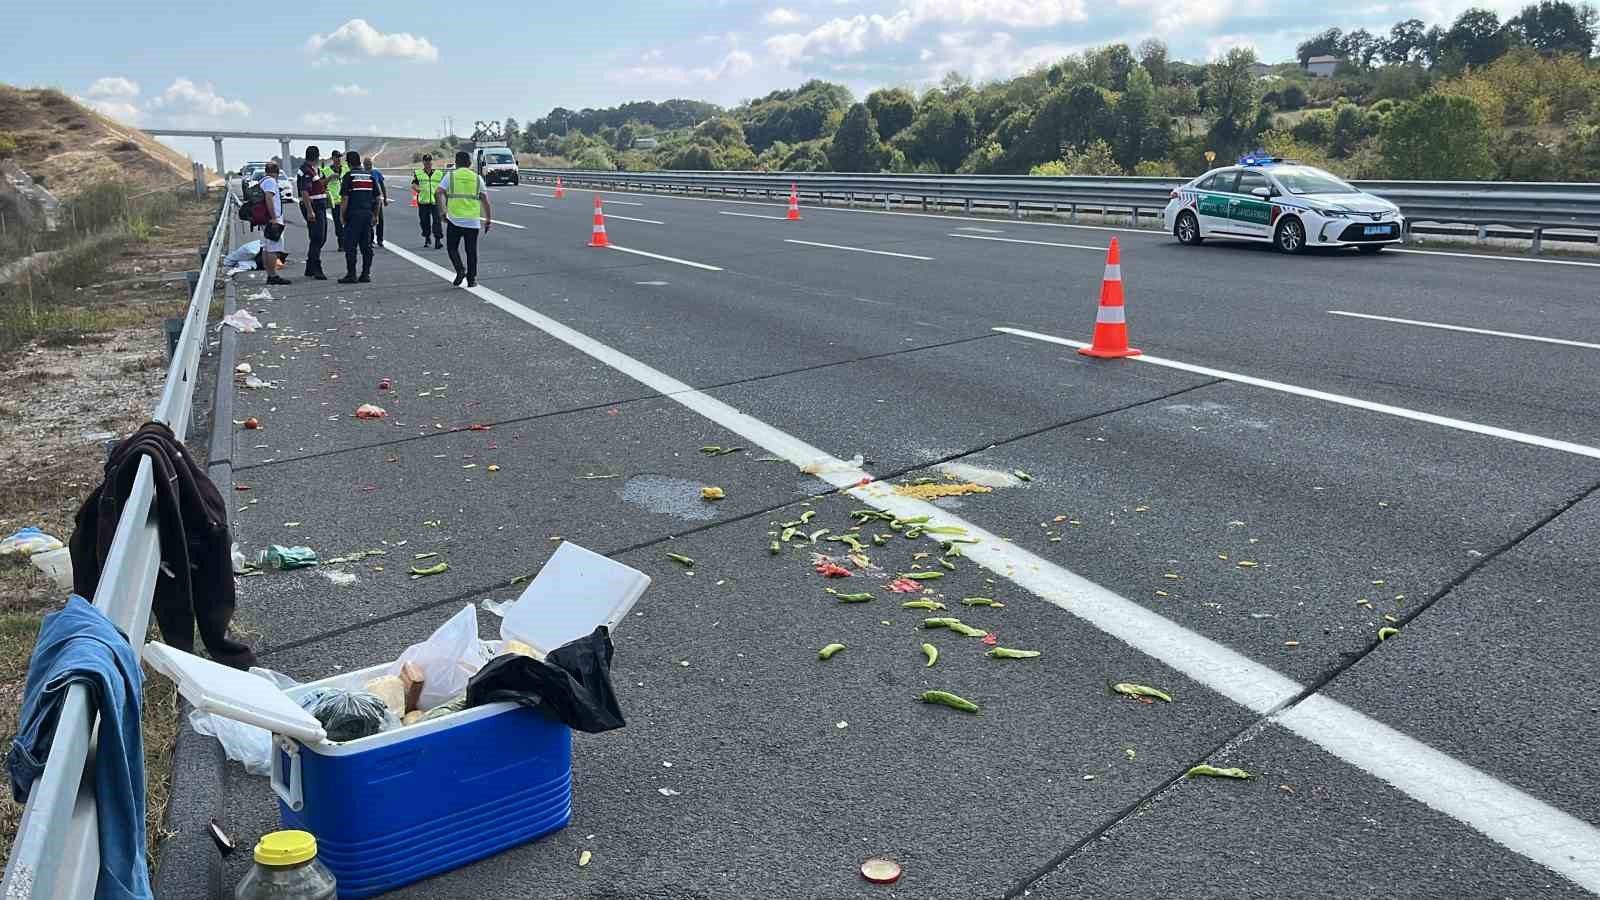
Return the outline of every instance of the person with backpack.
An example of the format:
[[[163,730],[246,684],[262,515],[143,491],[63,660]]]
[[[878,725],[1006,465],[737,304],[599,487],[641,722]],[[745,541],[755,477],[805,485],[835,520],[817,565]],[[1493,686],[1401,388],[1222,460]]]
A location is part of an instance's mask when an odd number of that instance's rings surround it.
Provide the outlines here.
[[[321,261],[321,251],[326,242],[331,217],[328,188],[319,163],[321,150],[315,145],[306,147],[305,160],[297,174],[297,186],[302,214],[307,226],[308,238],[305,277],[317,280],[327,280]]]
[[[284,223],[281,193],[282,189],[279,183],[280,170],[278,162],[268,162],[266,168],[266,174],[259,184],[266,221],[261,226],[263,230],[262,268],[269,273],[266,283],[270,285],[287,285],[293,283],[277,275],[276,266],[269,267],[269,263],[281,263],[286,254],[286,247],[283,239]]]
[[[323,166],[323,173],[328,191],[330,208],[334,215],[333,227],[337,243],[338,252],[344,253],[346,249],[346,231],[344,224],[341,191],[343,176],[347,172],[341,152],[335,151],[330,155],[327,166]]]
[[[419,210],[419,219],[424,241],[424,249],[431,247],[437,249],[443,246],[443,227],[441,223],[440,206],[436,201],[436,194],[444,175],[443,171],[434,169],[431,154],[422,154],[422,168],[414,171],[412,187],[416,194],[416,204]]]
[[[362,170],[361,159],[357,151],[348,151],[345,155],[348,162],[340,189],[342,218],[346,232],[344,244],[347,267],[346,275],[339,280],[339,284],[366,283],[371,281],[370,275],[373,259],[373,232],[375,219],[382,216],[380,196],[375,181],[370,173]],[[362,272],[357,278],[355,267],[358,247],[362,260]]]
[[[478,240],[480,231],[486,235],[492,224],[492,212],[489,199],[483,189],[482,180],[472,168],[470,154],[465,151],[457,151],[455,159],[455,167],[445,175],[436,191],[436,201],[444,206],[447,225],[447,251],[456,273],[453,284],[459,287],[465,279],[469,287],[475,287],[478,265]],[[464,241],[466,245],[466,264],[464,267],[459,251],[460,244]]]

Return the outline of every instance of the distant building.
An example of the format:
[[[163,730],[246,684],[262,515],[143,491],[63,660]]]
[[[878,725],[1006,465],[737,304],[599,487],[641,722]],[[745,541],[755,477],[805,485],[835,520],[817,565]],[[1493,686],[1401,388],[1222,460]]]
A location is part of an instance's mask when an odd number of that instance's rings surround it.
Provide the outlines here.
[[[1251,63],[1250,69],[1251,75],[1259,79],[1266,77],[1272,73],[1273,65],[1261,62]]]
[[[658,139],[651,137],[643,137],[634,139],[633,145],[633,149],[646,150],[656,149],[659,144]]]
[[[1332,78],[1342,60],[1338,57],[1326,55],[1310,57],[1305,66],[1305,70],[1312,78]]]

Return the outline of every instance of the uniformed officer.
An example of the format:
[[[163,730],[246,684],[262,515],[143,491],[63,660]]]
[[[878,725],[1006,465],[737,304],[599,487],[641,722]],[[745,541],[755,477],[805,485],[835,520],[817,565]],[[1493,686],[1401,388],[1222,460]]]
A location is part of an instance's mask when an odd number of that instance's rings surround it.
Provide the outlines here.
[[[360,156],[355,150],[344,154],[348,163],[341,185],[341,209],[345,232],[345,255],[347,266],[346,275],[338,281],[342,284],[371,281],[370,275],[373,258],[373,228],[375,217],[381,217],[382,209],[375,181],[370,174],[362,170]],[[356,276],[355,267],[358,247],[362,260],[361,276]]]
[[[303,217],[307,225],[308,241],[305,276],[317,280],[327,280],[321,261],[321,251],[326,241],[331,216],[328,190],[320,163],[320,149],[313,145],[306,148],[304,161],[297,175],[297,192]]]
[[[436,193],[437,202],[445,204],[447,224],[447,251],[455,271],[454,286],[460,286],[464,280],[469,287],[476,287],[478,267],[478,241],[480,233],[487,234],[492,224],[492,211],[480,177],[472,169],[470,155],[464,151],[457,151],[455,167],[444,177]],[[465,242],[466,260],[464,265],[458,247]]]
[[[335,217],[333,225],[339,253],[346,250],[346,231],[344,224],[341,192],[343,181],[343,176],[347,170],[342,154],[336,151],[329,156],[328,164],[323,170],[326,186],[328,191],[330,207]]]
[[[414,171],[412,187],[417,194],[417,204],[419,211],[419,219],[424,241],[424,248],[433,247],[437,249],[443,246],[443,232],[440,209],[435,196],[444,175],[443,171],[433,168],[432,154],[423,154],[422,159],[422,168]]]

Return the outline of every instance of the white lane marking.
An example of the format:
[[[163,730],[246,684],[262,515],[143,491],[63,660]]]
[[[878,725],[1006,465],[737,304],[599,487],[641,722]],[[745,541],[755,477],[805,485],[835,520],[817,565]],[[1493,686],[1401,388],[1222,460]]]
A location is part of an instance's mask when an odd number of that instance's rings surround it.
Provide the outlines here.
[[[1586,267],[1600,267],[1600,262],[1594,262],[1526,257],[1511,257],[1496,255],[1410,249],[1391,247],[1386,252],[1454,257],[1488,261],[1538,263]]]
[[[949,237],[988,241],[1035,245],[1088,250],[1104,252],[1107,248],[1097,246],[1007,238],[984,236],[980,235],[951,233]]]
[[[641,286],[666,286],[670,283],[664,281],[655,280],[657,281],[647,281],[637,282],[634,284]]]
[[[1600,448],[1438,415],[1298,386],[1142,354],[1128,359],[1281,392],[1482,435],[1600,460]],[[1007,327],[996,327],[992,330],[1022,337],[1077,348],[1088,347],[1087,343],[1026,330]]]
[[[860,485],[867,473],[576,330],[480,285],[467,290],[485,301],[797,466],[821,463],[826,472],[815,476],[861,501],[899,517],[926,515],[933,521],[960,527],[980,543],[965,546],[964,556],[1256,714],[1272,714],[1286,728],[1516,852],[1546,866],[1591,891],[1600,892],[1600,829],[1320,694],[1280,711],[1303,690],[1301,685],[1275,671],[925,501],[895,494],[892,487],[875,481]],[[449,281],[454,273],[396,246],[388,250]]]
[[[529,191],[528,194],[531,196],[547,199],[561,199],[552,194],[548,194]]]
[[[786,216],[774,216],[744,213],[729,211],[719,211],[719,215],[732,216],[776,220],[781,221],[786,220]]]
[[[608,203],[616,205],[625,205],[641,207],[646,205],[642,203],[618,200],[605,200],[604,203]]]
[[[665,223],[661,221],[641,218],[637,218],[613,214],[608,214],[607,219],[617,219],[629,221],[657,225],[664,225]]]
[[[1600,343],[1577,341],[1447,324],[1427,321],[1335,310],[1327,310],[1328,314],[1338,316],[1371,320],[1507,338],[1513,339],[1600,350]]]
[[[970,226],[964,226],[956,229],[958,231],[966,231],[985,234],[999,234],[1004,233],[1004,229],[995,229]]]
[[[784,239],[788,243],[855,252],[926,261],[933,261],[932,257],[923,256],[894,252],[852,247],[841,245],[792,239]]]
[[[499,219],[492,219],[492,227],[504,226],[520,230],[525,230],[526,226]]]
[[[724,271],[719,267],[682,259],[619,246],[614,244],[609,244],[610,249],[623,252],[697,268],[709,271]]]
[[[501,189],[492,187],[484,186],[482,189],[489,192],[497,192]]]
[[[522,207],[527,207],[531,208],[544,209],[545,207],[539,204],[535,204],[512,201],[510,205]]]

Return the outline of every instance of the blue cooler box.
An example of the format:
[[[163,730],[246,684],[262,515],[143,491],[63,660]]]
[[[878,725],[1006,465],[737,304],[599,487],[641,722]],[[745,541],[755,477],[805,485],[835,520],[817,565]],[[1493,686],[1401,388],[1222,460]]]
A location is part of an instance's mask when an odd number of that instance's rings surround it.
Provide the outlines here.
[[[309,831],[317,838],[319,859],[335,874],[340,898],[367,898],[458,867],[563,828],[570,821],[572,802],[571,730],[538,711],[500,702],[354,741],[309,743],[279,733],[274,736],[273,788],[278,794],[282,827]],[[391,670],[388,664],[291,689],[291,698],[320,687],[360,685]]]

